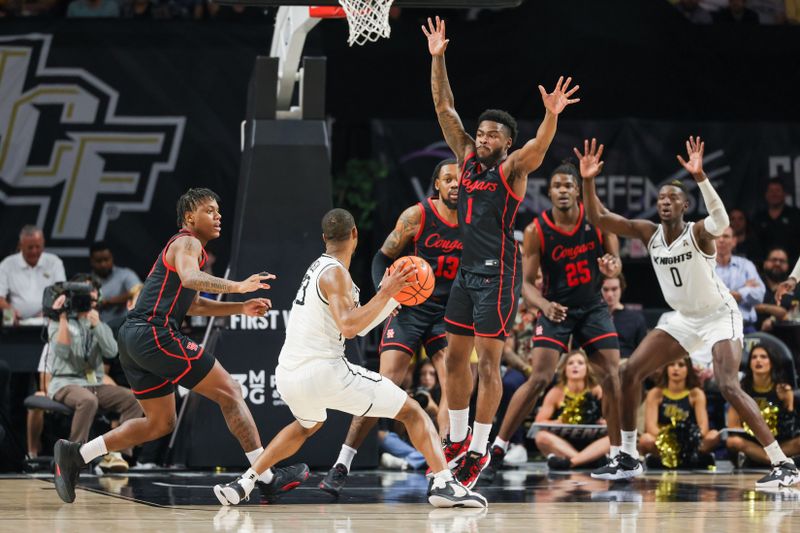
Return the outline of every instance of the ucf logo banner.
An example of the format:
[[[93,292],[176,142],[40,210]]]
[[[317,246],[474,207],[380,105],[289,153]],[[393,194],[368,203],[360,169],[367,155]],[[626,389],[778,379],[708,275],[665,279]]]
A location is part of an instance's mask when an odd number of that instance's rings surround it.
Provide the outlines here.
[[[35,219],[3,221],[4,230],[15,231],[10,224],[34,223],[44,228],[49,250],[66,257],[86,255],[87,243],[104,238],[108,227],[123,211],[148,211],[159,177],[174,170],[184,131],[186,117],[166,116],[123,116],[116,111],[122,87],[111,87],[92,72],[82,68],[49,66],[48,61],[52,37],[43,33],[13,36],[0,36],[0,205],[3,212],[7,206],[28,206],[35,214]],[[123,92],[122,98],[137,97]]]

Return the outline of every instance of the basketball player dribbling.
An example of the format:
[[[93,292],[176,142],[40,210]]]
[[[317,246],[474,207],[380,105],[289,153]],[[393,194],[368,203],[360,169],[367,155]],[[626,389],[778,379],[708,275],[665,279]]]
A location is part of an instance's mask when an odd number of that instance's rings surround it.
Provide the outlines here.
[[[80,471],[94,459],[112,451],[127,449],[169,434],[175,428],[176,410],[174,393],[176,384],[192,390],[219,404],[230,431],[238,440],[251,464],[263,450],[257,429],[237,383],[207,350],[181,333],[180,326],[186,315],[221,316],[240,314],[264,316],[272,303],[266,298],[256,298],[241,302],[220,302],[198,296],[199,291],[227,294],[234,293],[242,294],[270,288],[265,282],[275,277],[269,273],[255,274],[240,282],[214,277],[201,270],[207,259],[204,245],[220,236],[221,222],[217,195],[209,189],[195,188],[187,191],[178,201],[177,214],[180,231],[169,240],[157,258],[139,294],[136,305],[120,328],[118,339],[120,361],[131,387],[145,414],[143,418],[129,420],[109,432],[86,443],[59,440],[55,447],[55,486],[60,499],[69,503],[75,500],[75,487]],[[262,493],[268,498],[293,488],[309,476],[308,466],[302,464],[265,472],[259,479]]]
[[[413,445],[422,453],[434,473],[428,485],[428,501],[436,507],[487,507],[486,498],[460,485],[447,467],[434,425],[427,414],[414,399],[384,376],[348,362],[344,355],[344,339],[364,335],[384,320],[398,306],[392,295],[413,284],[406,279],[417,271],[410,261],[384,275],[376,295],[362,307],[359,302],[359,290],[350,277],[349,266],[358,242],[358,234],[352,214],[342,209],[333,209],[323,217],[322,228],[326,251],[307,270],[293,304],[275,376],[277,388],[296,420],[279,432],[249,470],[231,483],[214,486],[214,493],[223,505],[236,504],[248,498],[260,473],[297,452],[306,440],[321,428],[327,417],[326,409],[333,409],[359,416],[392,418],[403,422]]]
[[[505,111],[487,110],[480,116],[475,140],[466,132],[455,107],[445,65],[444,54],[449,42],[445,34],[445,23],[437,16],[435,23],[429,18],[427,27],[422,26],[432,58],[431,81],[436,113],[446,141],[458,160],[461,169],[458,199],[458,220],[463,243],[461,265],[451,291],[445,315],[448,343],[446,388],[449,405],[450,433],[445,443],[445,456],[454,467],[455,477],[467,487],[474,486],[482,470],[489,464],[488,439],[502,393],[500,361],[504,346],[516,313],[520,292],[521,259],[513,234],[515,217],[526,191],[528,174],[540,166],[556,131],[558,116],[567,106],[580,100],[571,98],[580,87],[569,88],[572,78],[560,78],[552,94],[538,86],[546,112],[535,138],[513,153],[508,154],[517,134],[516,121]],[[468,362],[473,348],[477,349],[479,382],[474,426],[471,435],[468,426],[472,378]]]
[[[444,358],[447,346],[443,319],[452,281],[457,273],[462,245],[458,231],[457,211],[458,169],[456,160],[440,161],[433,171],[433,187],[435,196],[408,208],[401,214],[395,227],[373,259],[372,266],[373,283],[378,291],[385,270],[399,257],[411,253],[428,261],[435,275],[434,293],[424,303],[414,306],[403,306],[396,316],[389,318],[385,325],[380,346],[380,374],[400,386],[408,371],[411,359],[423,345],[435,368],[442,388],[438,420],[440,436],[447,425]],[[355,454],[378,419],[372,418],[354,417],[344,443],[334,465],[318,486],[336,497],[345,483]]]
[[[800,476],[794,462],[785,455],[764,420],[755,401],[743,391],[739,383],[738,372],[742,356],[743,320],[736,302],[715,271],[715,240],[730,224],[724,205],[703,170],[704,142],[691,136],[686,143],[688,161],[677,155],[679,162],[697,183],[709,215],[699,222],[686,222],[683,217],[689,206],[686,187],[678,180],[660,188],[657,203],[660,225],[647,220],[630,220],[606,210],[596,195],[594,179],[602,169],[603,144],[598,147],[595,139],[585,141],[583,155],[576,149],[584,182],[583,195],[589,218],[597,227],[624,237],[640,239],[646,245],[663,295],[669,306],[677,312],[674,317],[650,332],[636,349],[621,372],[622,396],[622,450],[609,464],[592,473],[593,477],[612,480],[631,477],[634,469],[639,472],[636,431],[637,412],[641,397],[641,385],[645,378],[664,365],[680,359],[703,346],[711,346],[715,378],[722,395],[751,428],[770,459],[773,470],[756,482],[757,489],[790,486],[800,481]]]

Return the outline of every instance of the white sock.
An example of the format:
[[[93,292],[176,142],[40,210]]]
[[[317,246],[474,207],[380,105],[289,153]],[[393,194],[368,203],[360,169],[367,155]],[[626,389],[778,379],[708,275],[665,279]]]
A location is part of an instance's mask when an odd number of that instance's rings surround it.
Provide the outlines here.
[[[434,474],[434,478],[438,479],[442,479],[445,481],[450,481],[454,479],[452,473],[449,469],[448,470],[447,468],[443,470]]]
[[[245,490],[247,496],[253,489],[255,485],[256,480],[260,479],[258,473],[250,467],[237,481]]]
[[[609,454],[611,458],[612,458],[616,457],[619,453],[621,448],[621,446],[612,446],[614,445],[610,446],[610,450]]]
[[[81,446],[79,451],[86,464],[90,463],[93,459],[107,454],[108,452],[106,445],[102,436],[100,436],[92,440]]]
[[[492,424],[486,424],[475,422],[473,426],[473,435],[469,450],[485,455],[488,443],[489,435],[492,428]]]
[[[504,452],[508,452],[509,442],[502,439],[498,436],[497,436],[493,442],[493,446],[497,446],[501,448]]]
[[[460,442],[466,439],[468,431],[469,413],[469,407],[459,410],[449,409],[450,431],[449,437],[451,442]]]
[[[630,431],[626,431],[622,430],[621,433],[622,442],[621,451],[629,455],[635,459],[639,458],[637,447],[637,430]]]
[[[253,465],[258,458],[262,453],[264,449],[261,447],[246,453],[245,454],[251,466]],[[272,482],[274,476],[272,470],[268,469],[257,478],[264,483],[268,484]]]
[[[784,453],[779,444],[777,440],[768,445],[764,449],[768,456],[772,465],[776,465],[788,460],[787,456]]]
[[[357,449],[355,449],[345,444],[343,444],[338,457],[334,465],[338,464],[342,464],[347,468],[348,474],[351,469],[351,465],[354,458],[357,453]]]

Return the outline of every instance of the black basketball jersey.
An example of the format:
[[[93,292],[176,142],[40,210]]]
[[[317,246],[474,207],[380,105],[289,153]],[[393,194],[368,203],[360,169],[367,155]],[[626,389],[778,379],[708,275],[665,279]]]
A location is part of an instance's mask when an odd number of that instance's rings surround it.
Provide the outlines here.
[[[603,279],[596,260],[604,255],[602,233],[585,219],[583,204],[579,204],[580,212],[576,225],[568,232],[558,227],[554,222],[552,210],[544,211],[533,221],[541,237],[541,269],[543,276],[543,295],[547,299],[568,307],[582,307],[595,304],[601,299],[600,288]]]
[[[128,315],[129,320],[145,321],[157,326],[178,329],[196,296],[197,291],[184,288],[175,267],[167,262],[166,255],[169,246],[180,237],[193,235],[189,230],[182,229],[179,233],[171,237],[156,260],[144,283],[135,307]],[[207,259],[206,252],[203,248],[199,268],[203,267]]]
[[[659,407],[658,414],[658,423],[659,427],[672,425],[673,418],[677,422],[688,420],[695,422],[694,411],[689,399],[690,391],[687,390],[676,395],[671,394],[667,389],[663,389],[662,394],[663,394],[662,401]]]
[[[517,197],[508,183],[500,165],[488,169],[477,161],[476,154],[472,153],[464,161],[461,172],[458,199],[458,217],[463,246],[461,265],[467,271],[478,274],[521,274],[521,258],[514,236],[514,223],[522,198]]]
[[[436,280],[435,288],[432,297],[438,302],[446,302],[459,267],[463,245],[459,231],[458,224],[451,224],[440,216],[431,197],[427,201],[418,203],[421,210],[421,219],[420,228],[414,239],[414,245],[413,254],[422,258],[429,262],[434,272]]]

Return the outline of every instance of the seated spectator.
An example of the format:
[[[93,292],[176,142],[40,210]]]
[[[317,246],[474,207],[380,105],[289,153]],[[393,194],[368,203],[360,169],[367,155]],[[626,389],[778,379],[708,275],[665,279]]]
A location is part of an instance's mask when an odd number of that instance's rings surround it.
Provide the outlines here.
[[[715,464],[712,452],[720,442],[719,431],[710,430],[706,405],[706,398],[693,367],[689,355],[664,367],[656,387],[650,390],[645,401],[645,431],[639,440],[639,452],[646,457],[646,462],[649,468],[692,468],[708,466]]]
[[[617,277],[604,279],[601,290],[603,298],[608,306],[609,312],[617,332],[620,348],[620,354],[622,358],[628,358],[643,339],[647,333],[646,320],[643,313],[639,310],[626,308],[620,301],[626,287],[625,277],[620,273]]]
[[[736,245],[733,249],[733,255],[743,256],[754,262],[760,261],[763,256],[763,251],[744,211],[738,208],[732,208],[729,212],[730,225],[736,238]]]
[[[676,5],[676,8],[691,22],[697,24],[712,24],[712,19],[711,14],[700,6],[699,0],[679,0]]]
[[[800,210],[786,204],[786,192],[783,180],[775,178],[769,180],[765,194],[767,208],[756,213],[752,220],[754,229],[760,243],[764,250],[779,246],[785,249],[791,257],[797,257],[800,253]]]
[[[763,303],[756,305],[756,310],[758,314],[758,321],[761,325],[761,330],[767,332],[771,331],[775,322],[784,321],[800,296],[796,292],[784,294],[780,302],[775,302],[775,294],[780,284],[788,279],[789,273],[789,260],[787,252],[779,246],[770,250],[764,262],[762,272],[766,287],[766,291]]]
[[[127,315],[127,303],[131,296],[131,292],[134,287],[142,283],[140,279],[131,269],[115,265],[113,255],[107,244],[103,242],[98,242],[91,245],[89,259],[92,272],[98,279],[101,285],[100,290],[101,299],[98,303],[98,308],[102,322],[109,323]]]
[[[119,6],[115,0],[74,0],[68,5],[67,14],[67,18],[118,18],[120,14]]]
[[[759,15],[754,11],[746,7],[746,0],[729,0],[728,6],[717,11],[712,14],[713,22],[718,23],[725,24],[729,23],[759,25]]]
[[[587,356],[581,350],[571,352],[563,356],[557,371],[558,383],[545,395],[542,406],[535,419],[536,423],[581,424],[605,424],[601,417],[602,390],[598,384],[591,370]],[[540,430],[535,437],[536,446],[548,459],[548,468],[552,470],[567,470],[591,465],[604,458],[610,450],[609,438],[605,436],[591,442],[581,441],[569,441],[547,430]]]
[[[430,359],[426,358],[418,362],[414,368],[411,388],[408,392],[420,405],[429,415],[436,425],[440,409],[438,402],[441,397],[441,391],[438,385],[436,370]]]
[[[751,351],[748,365],[741,383],[742,389],[754,399],[770,430],[787,456],[792,457],[800,454],[800,433],[796,420],[793,391],[788,380],[779,370],[781,366],[775,355],[764,346],[758,344]],[[727,442],[727,449],[734,454],[734,464],[740,468],[748,462],[767,466],[771,463],[766,453],[754,436],[752,431],[747,425],[742,423],[741,418],[734,408],[728,408],[728,428],[744,429],[744,435],[729,435]]]
[[[61,295],[54,301],[53,310],[61,311],[58,321],[51,322],[48,328],[49,342],[52,349],[52,376],[47,391],[48,396],[74,409],[70,435],[70,441],[86,442],[95,416],[99,407],[119,414],[121,422],[143,416],[143,412],[130,389],[104,383],[104,360],[117,355],[117,344],[109,327],[101,321],[97,309],[79,312],[72,318],[64,311],[65,295]],[[119,453],[112,452],[104,457],[99,466],[105,471],[127,471],[128,464]],[[90,283],[91,275],[80,275],[74,281]],[[91,292],[94,308],[98,294],[96,286]],[[131,457],[132,449],[122,451]]]
[[[720,278],[730,290],[731,294],[737,302],[744,321],[744,333],[751,333],[756,331],[756,321],[757,317],[755,306],[764,301],[765,287],[754,264],[748,259],[732,255],[732,251],[736,244],[736,238],[729,226],[716,240],[716,265],[715,269]]]
[[[66,279],[63,263],[57,256],[44,251],[45,241],[42,230],[32,225],[25,225],[19,235],[18,253],[10,255],[0,262],[0,309],[10,309],[14,314],[16,321],[41,315],[43,291],[49,285]]]

